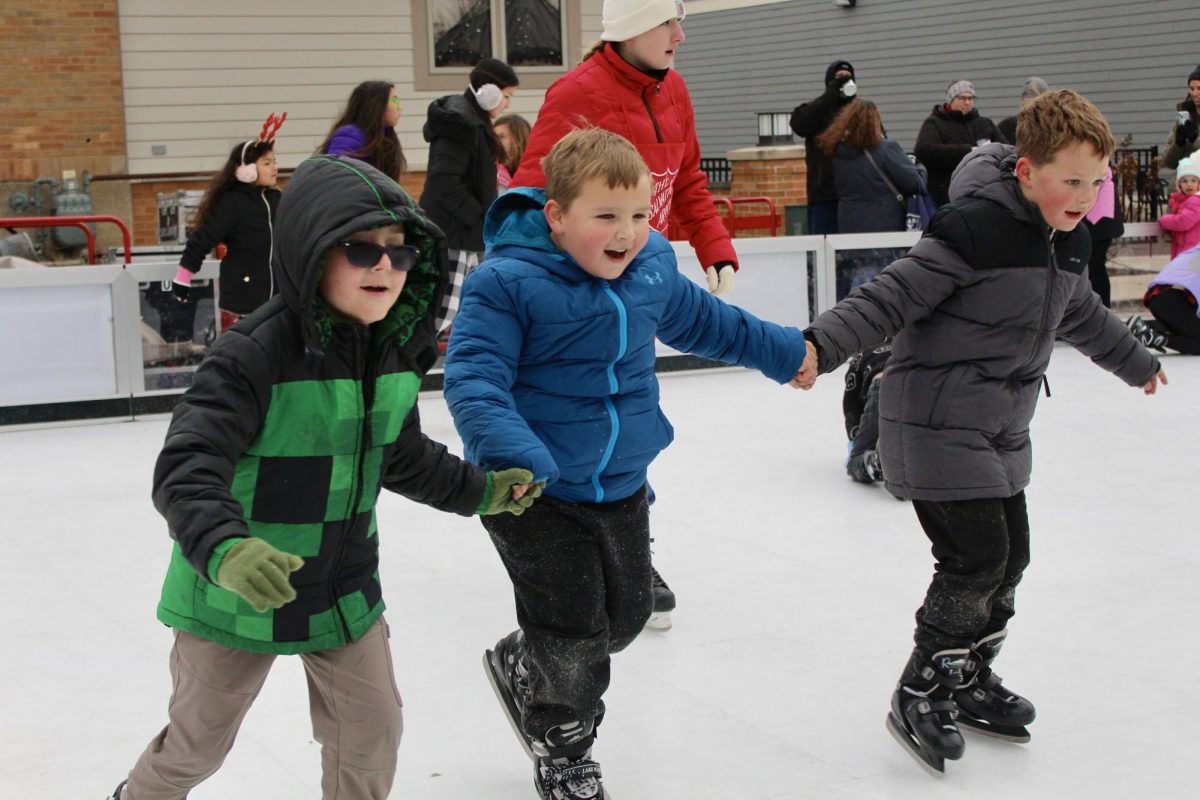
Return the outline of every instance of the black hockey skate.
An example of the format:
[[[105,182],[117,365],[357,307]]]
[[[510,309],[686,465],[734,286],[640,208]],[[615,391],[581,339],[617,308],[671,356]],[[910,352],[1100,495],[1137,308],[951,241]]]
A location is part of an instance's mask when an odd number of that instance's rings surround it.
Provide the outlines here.
[[[975,732],[1018,743],[1029,742],[1031,737],[1026,726],[1035,720],[1036,713],[1032,703],[1002,686],[1000,677],[989,668],[999,653],[1007,632],[1003,629],[984,638],[972,645],[963,673],[963,684],[954,694],[959,710],[958,724]]]
[[[538,758],[532,738],[526,734],[522,726],[522,710],[529,697],[528,671],[523,656],[523,632],[519,629],[499,641],[493,650],[486,650],[483,661],[486,674],[509,723],[529,758],[536,762]]]
[[[926,769],[936,775],[944,774],[944,759],[958,760],[964,752],[964,743],[955,723],[958,712],[953,694],[960,682],[969,651],[965,649],[942,650],[927,658],[920,650],[915,650],[903,673],[892,698],[891,711],[886,720],[889,732]]]
[[[602,781],[599,765],[591,759],[589,752],[577,758],[559,758],[543,757],[538,760],[534,769],[534,783],[542,800],[613,800],[605,790]]]
[[[657,570],[651,565],[652,578],[653,610],[646,623],[646,627],[658,630],[667,630],[671,628],[671,612],[676,608],[676,597]]]
[[[128,781],[123,779],[110,796],[106,797],[105,800],[122,800],[122,792]]]

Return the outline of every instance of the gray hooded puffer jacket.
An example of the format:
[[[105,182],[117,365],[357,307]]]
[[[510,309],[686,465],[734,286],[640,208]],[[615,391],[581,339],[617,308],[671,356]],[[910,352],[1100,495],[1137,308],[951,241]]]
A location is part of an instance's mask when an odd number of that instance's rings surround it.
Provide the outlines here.
[[[1028,485],[1032,466],[1029,427],[1057,335],[1131,386],[1146,384],[1159,370],[1158,359],[1134,340],[1120,320],[1104,308],[1087,280],[1090,240],[1082,225],[1070,232],[1051,231],[1036,206],[1023,197],[1014,173],[1016,154],[1011,146],[994,143],[970,153],[955,173],[951,188],[952,203],[937,212],[923,238],[906,255],[814,322],[809,332],[819,348],[821,372],[829,372],[853,353],[894,335],[893,355],[881,388],[879,449],[889,490],[900,496],[937,501],[1012,496]]]

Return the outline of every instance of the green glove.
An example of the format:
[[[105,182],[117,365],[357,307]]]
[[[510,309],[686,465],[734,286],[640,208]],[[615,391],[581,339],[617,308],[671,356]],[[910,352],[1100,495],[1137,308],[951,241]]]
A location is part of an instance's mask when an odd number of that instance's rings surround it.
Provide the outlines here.
[[[490,472],[488,476],[491,493],[486,499],[486,503],[481,503],[479,513],[483,515],[493,515],[507,512],[519,516],[541,495],[544,484],[539,483],[534,485],[519,499],[513,499],[511,490],[514,486],[531,483],[534,477],[530,471],[518,467],[505,470]]]
[[[217,584],[223,588],[235,592],[248,602],[260,613],[269,607],[278,608],[296,598],[296,592],[289,582],[289,574],[299,569],[304,563],[300,557],[278,550],[262,539],[251,537],[236,544],[225,555],[217,569]]]

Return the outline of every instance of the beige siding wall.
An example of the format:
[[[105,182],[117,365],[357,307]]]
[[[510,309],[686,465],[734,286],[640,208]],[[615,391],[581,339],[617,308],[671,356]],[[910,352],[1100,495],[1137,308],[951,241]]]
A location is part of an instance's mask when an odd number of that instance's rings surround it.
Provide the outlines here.
[[[288,118],[278,137],[277,153],[282,168],[294,167],[320,144],[353,87],[362,80],[379,79],[394,81],[405,108],[397,129],[412,171],[424,170],[428,151],[421,135],[427,104],[442,93],[414,91],[411,0],[350,0],[336,5],[324,0],[167,0],[119,0],[128,161],[130,175],[213,171],[219,167],[233,145],[256,135],[269,112],[288,111]],[[601,0],[564,0],[581,5],[582,41],[587,44],[599,37]],[[542,98],[541,89],[518,92],[511,110],[533,121]],[[166,155],[152,155],[153,145],[166,146]]]

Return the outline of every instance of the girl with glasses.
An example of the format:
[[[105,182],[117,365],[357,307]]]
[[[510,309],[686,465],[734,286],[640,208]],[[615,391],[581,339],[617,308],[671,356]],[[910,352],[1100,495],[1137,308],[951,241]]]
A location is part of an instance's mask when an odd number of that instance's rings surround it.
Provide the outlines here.
[[[398,182],[407,165],[401,144],[395,130],[401,116],[401,103],[392,82],[372,80],[361,83],[354,89],[344,109],[335,122],[318,150],[319,154],[346,155],[369,164]]]

